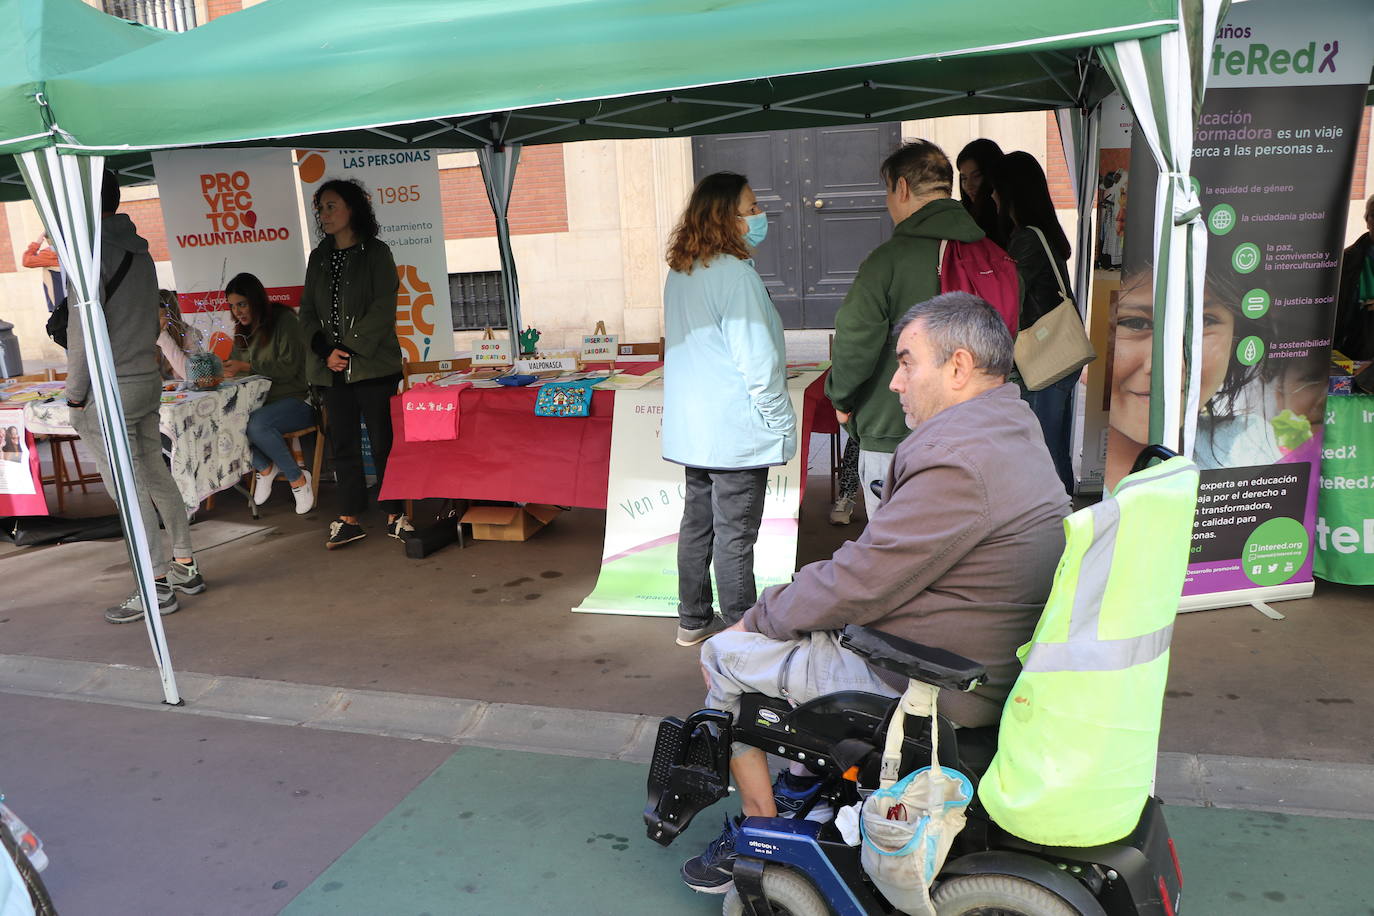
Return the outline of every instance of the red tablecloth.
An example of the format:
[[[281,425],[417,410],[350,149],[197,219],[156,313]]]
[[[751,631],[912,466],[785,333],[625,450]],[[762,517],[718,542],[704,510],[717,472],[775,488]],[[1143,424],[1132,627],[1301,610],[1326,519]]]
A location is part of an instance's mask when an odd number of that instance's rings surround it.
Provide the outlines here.
[[[439,497],[525,502],[604,509],[606,504],[614,391],[594,391],[590,416],[583,418],[547,418],[533,415],[537,388],[468,388],[460,394],[459,436],[455,441],[405,441],[400,395],[392,399],[392,418],[395,437],[380,498],[391,500]],[[803,400],[802,461],[807,461],[809,433],[837,431],[834,411],[824,393],[824,375],[808,386]]]

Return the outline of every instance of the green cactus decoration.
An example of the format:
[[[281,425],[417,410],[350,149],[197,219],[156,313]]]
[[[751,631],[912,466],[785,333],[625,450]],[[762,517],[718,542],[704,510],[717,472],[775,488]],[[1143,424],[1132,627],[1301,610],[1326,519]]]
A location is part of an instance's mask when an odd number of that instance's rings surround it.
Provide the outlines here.
[[[521,351],[521,355],[533,355],[537,350],[537,345],[541,335],[538,329],[530,327],[519,333],[519,338]]]
[[[216,388],[223,379],[223,365],[219,357],[209,351],[198,351],[189,356],[186,363],[187,371],[187,381],[195,388],[204,390]]]

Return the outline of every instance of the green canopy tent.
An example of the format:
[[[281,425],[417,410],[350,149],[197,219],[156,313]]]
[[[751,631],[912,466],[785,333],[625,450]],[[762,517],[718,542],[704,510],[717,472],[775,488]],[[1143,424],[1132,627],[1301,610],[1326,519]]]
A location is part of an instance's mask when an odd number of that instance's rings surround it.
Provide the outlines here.
[[[95,292],[99,276],[101,158],[58,154],[52,143],[64,135],[45,96],[45,83],[61,74],[157,44],[170,34],[107,16],[77,0],[0,0],[0,150],[20,151],[14,161],[23,187],[34,201],[68,280],[68,302],[73,305],[71,320],[82,321],[91,376],[92,408],[97,410],[113,475],[114,497],[123,523],[130,560],[145,607],[158,607],[144,527],[138,522],[139,508],[119,392],[103,312]],[[180,702],[159,614],[144,615],[167,703]]]
[[[43,137],[0,129],[0,154],[48,146],[59,160],[112,158],[127,173],[147,175],[146,154],[151,150],[191,146],[477,148],[497,222],[512,335],[519,331],[519,310],[505,212],[520,145],[595,139],[680,136],[1016,110],[1071,109],[1086,113],[1072,134],[1081,216],[1089,217],[1096,111],[1112,84],[1098,60],[1110,62],[1140,122],[1176,154],[1160,159],[1161,185],[1176,188],[1191,146],[1190,114],[1174,121],[1168,98],[1139,89],[1138,84],[1195,95],[1225,0],[1123,0],[1114,4],[988,0],[976,8],[933,0],[874,0],[859,10],[823,0],[614,0],[490,2],[479,0],[413,0],[401,3],[337,0],[324,15],[311,0],[272,0],[165,41],[47,81],[41,99],[52,117]],[[1174,246],[1174,220],[1187,224],[1186,210],[1159,210],[1159,234],[1176,256],[1156,262],[1165,313],[1180,312],[1161,326],[1159,346],[1173,357],[1155,361],[1154,390],[1176,418],[1183,373],[1183,335],[1198,282],[1182,283],[1183,269],[1201,275],[1197,233],[1184,230]],[[1162,422],[1151,425],[1154,439],[1180,445],[1179,435]]]

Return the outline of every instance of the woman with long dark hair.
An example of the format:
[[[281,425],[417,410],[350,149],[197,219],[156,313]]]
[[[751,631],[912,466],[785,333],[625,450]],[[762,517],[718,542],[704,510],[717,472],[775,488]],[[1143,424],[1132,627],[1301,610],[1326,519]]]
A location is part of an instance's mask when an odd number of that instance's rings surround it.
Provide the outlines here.
[[[1062,302],[1061,290],[1069,294],[1067,261],[1072,249],[1057,217],[1043,168],[1031,154],[1019,150],[1003,156],[991,175],[992,192],[1001,222],[1008,253],[1016,262],[1021,286],[1020,330],[1028,328]],[[1074,480],[1070,453],[1072,430],[1072,394],[1080,373],[1072,374],[1036,392],[1022,386],[1022,393],[1040,421],[1048,449],[1067,492],[1072,492]]]
[[[308,392],[305,376],[305,349],[298,318],[288,307],[270,302],[263,284],[254,274],[240,273],[230,280],[225,290],[235,324],[234,347],[225,365],[225,376],[256,374],[272,380],[265,403],[250,414],[247,429],[255,475],[252,498],[258,506],[269,498],[272,484],[279,472],[285,476],[292,489],[297,514],[305,514],[314,507],[313,483],[309,472],[297,465],[283,435],[315,425],[315,412],[306,400]]]
[[[390,402],[401,376],[401,351],[395,328],[399,280],[390,248],[378,238],[379,226],[369,197],[358,181],[330,179],[317,188],[313,200],[321,240],[309,257],[299,313],[304,337],[311,354],[306,361],[306,379],[321,390],[327,415],[340,503],[340,517],[331,523],[326,548],[334,549],[367,536],[358,520],[366,505],[366,488],[361,449],[361,428],[365,422],[379,485],[383,479],[393,437]],[[412,530],[398,506],[386,505],[388,534],[400,538]]]
[[[1004,248],[1007,242],[993,197],[992,176],[1003,156],[1003,151],[995,141],[985,138],[978,138],[966,144],[957,156],[956,165],[959,177],[960,199],[966,209],[988,238]]]
[[[757,599],[753,567],[754,548],[762,518],[768,467],[788,462],[797,448],[797,422],[786,387],[786,362],[782,323],[751,260],[751,250],[766,236],[767,220],[744,176],[723,171],[704,177],[694,190],[666,251],[670,271],[664,290],[666,350],[664,376],[663,458],[685,466],[686,490],[678,545],[679,605],[678,645],[693,646],[740,618]],[[715,617],[710,572],[714,561],[722,620]]]

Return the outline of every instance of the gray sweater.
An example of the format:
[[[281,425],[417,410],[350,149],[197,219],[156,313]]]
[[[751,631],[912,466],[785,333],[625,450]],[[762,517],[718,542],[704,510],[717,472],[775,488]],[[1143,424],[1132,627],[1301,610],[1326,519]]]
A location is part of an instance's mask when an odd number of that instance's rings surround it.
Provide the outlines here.
[[[1065,544],[1062,523],[1070,504],[1049,456],[1038,421],[1013,384],[1005,384],[930,417],[898,446],[882,504],[858,540],[844,544],[831,558],[801,568],[790,585],[768,588],[743,618],[744,628],[777,639],[793,639],[812,631],[837,630],[850,623],[869,626],[912,641],[952,651],[986,665],[988,681],[972,694],[941,693],[940,710],[968,728],[995,724],[1020,667],[1015,650],[1029,640],[1049,594],[1055,569]],[[899,690],[906,686],[898,675],[876,672]]]
[[[117,378],[122,382],[159,376],[156,341],[158,334],[158,281],[147,241],[138,235],[132,220],[125,213],[106,214],[101,221],[101,296],[127,251],[134,253],[130,267],[111,300],[103,304]],[[90,379],[85,350],[84,332],[79,313],[73,302],[69,313],[66,394],[68,400],[80,403],[88,402],[90,394]]]

